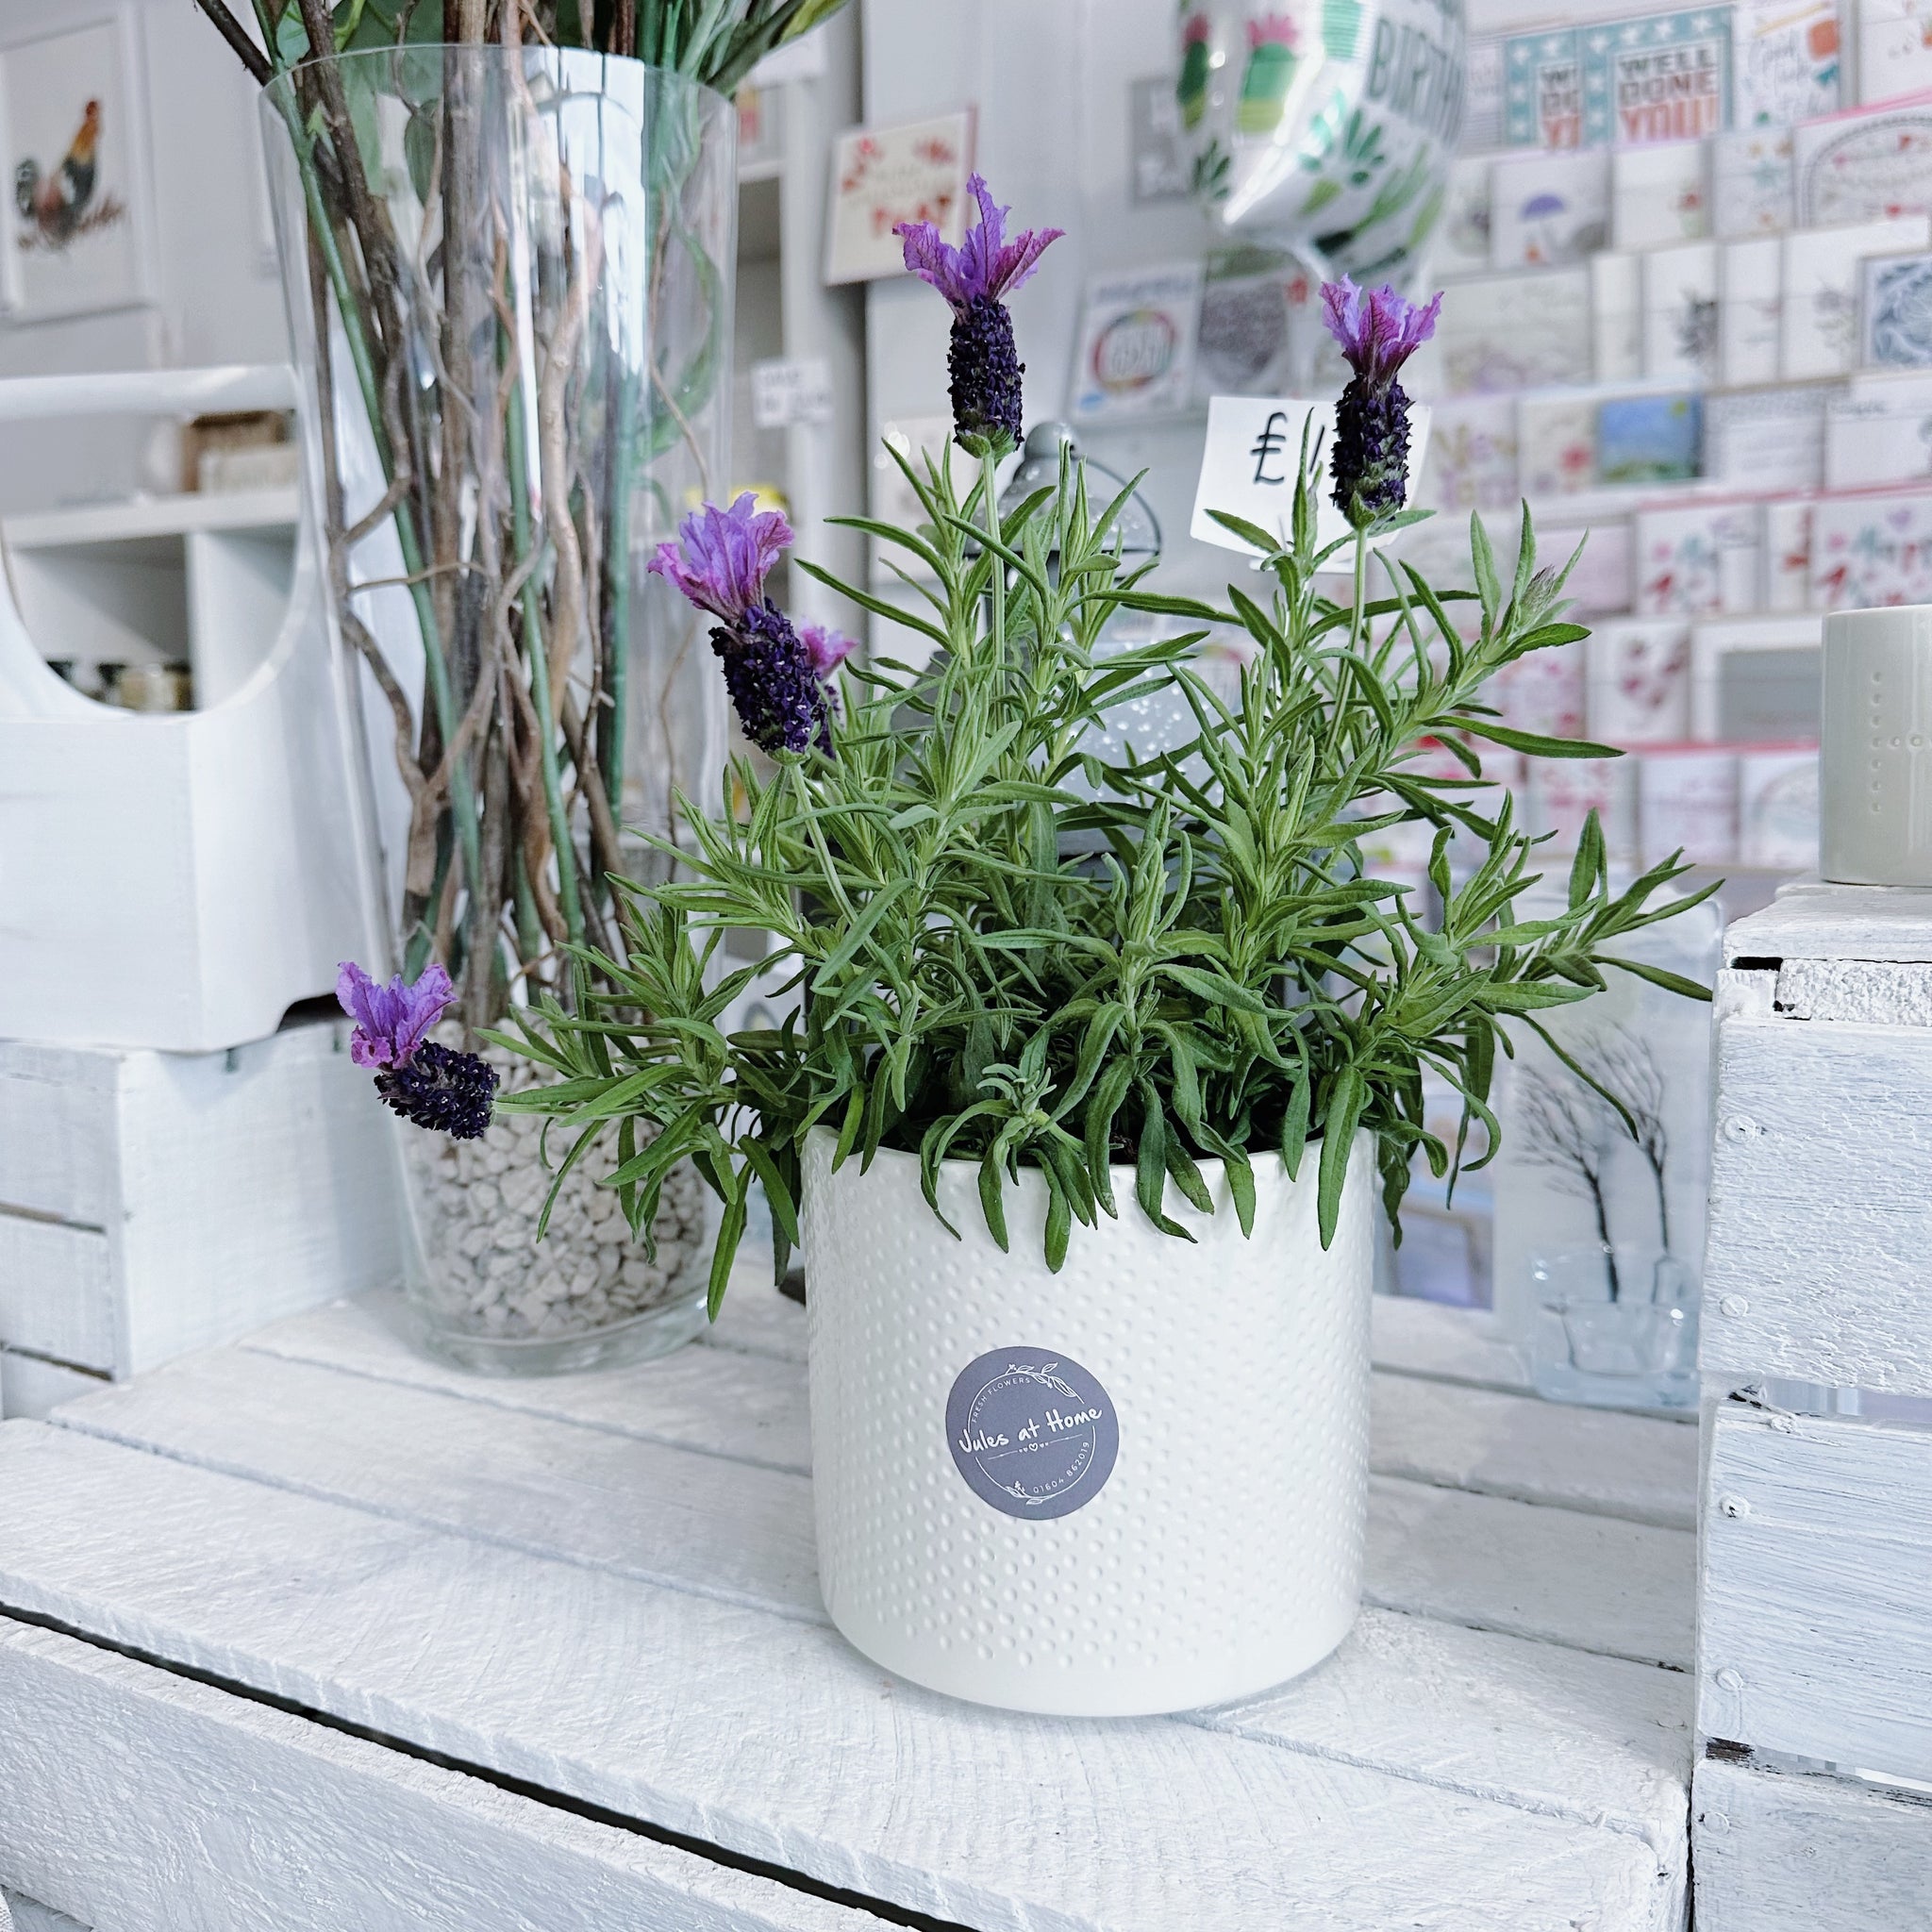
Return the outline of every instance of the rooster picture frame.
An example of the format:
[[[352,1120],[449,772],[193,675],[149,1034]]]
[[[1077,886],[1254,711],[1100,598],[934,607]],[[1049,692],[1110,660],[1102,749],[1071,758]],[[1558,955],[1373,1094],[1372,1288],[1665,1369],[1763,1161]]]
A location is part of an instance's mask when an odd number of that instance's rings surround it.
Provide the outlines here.
[[[0,161],[5,164],[5,217],[0,232],[0,295],[8,323],[32,323],[144,305],[154,300],[145,95],[137,22],[125,7],[78,19],[59,30],[0,44]]]

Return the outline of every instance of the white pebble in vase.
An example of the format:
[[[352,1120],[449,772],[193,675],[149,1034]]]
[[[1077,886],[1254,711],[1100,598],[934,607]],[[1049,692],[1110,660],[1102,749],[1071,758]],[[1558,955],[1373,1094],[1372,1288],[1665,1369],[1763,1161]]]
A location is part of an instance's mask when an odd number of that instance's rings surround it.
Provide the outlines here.
[[[1824,621],[1821,743],[1821,873],[1826,880],[1856,884],[1932,888],[1932,606],[1922,605],[1832,612]]]

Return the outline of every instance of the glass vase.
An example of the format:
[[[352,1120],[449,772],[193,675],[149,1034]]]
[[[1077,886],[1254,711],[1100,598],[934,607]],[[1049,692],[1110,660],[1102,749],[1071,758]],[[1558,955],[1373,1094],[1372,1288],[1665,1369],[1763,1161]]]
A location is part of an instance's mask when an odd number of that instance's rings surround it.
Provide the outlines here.
[[[1537,1307],[1532,1331],[1532,1377],[1538,1392],[1551,1399],[1591,1406],[1641,1408],[1693,1407],[1696,1401],[1697,1287],[1690,1270],[1675,1256],[1635,1244],[1598,1242],[1531,1257],[1530,1269]]]
[[[623,879],[658,880],[676,865],[679,794],[708,805],[725,754],[724,695],[701,619],[644,566],[692,504],[726,492],[736,207],[735,113],[724,98],[674,73],[579,50],[480,44],[391,47],[302,63],[264,90],[262,108],[291,329],[305,379],[308,513],[332,621],[353,766],[347,789],[366,879],[369,968],[412,981],[438,961],[456,987],[445,1037],[474,1051],[512,1005],[552,999],[570,1008],[607,955],[622,958]],[[460,1143],[399,1123],[408,1209],[407,1283],[424,1345],[475,1367],[508,1371],[583,1366],[654,1352],[693,1333],[707,1266],[703,1191],[692,1174],[665,1189],[656,1224],[659,1261],[609,1232],[616,1133],[586,1151],[563,1186],[542,1243],[523,1206],[570,1151],[499,1113],[482,1141]],[[492,1048],[500,1074],[518,1083],[539,1075]]]

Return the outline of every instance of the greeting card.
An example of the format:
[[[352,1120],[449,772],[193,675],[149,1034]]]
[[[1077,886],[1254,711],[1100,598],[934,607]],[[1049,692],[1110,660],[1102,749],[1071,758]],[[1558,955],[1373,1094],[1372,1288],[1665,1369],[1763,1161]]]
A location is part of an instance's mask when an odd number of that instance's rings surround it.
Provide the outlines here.
[[[1812,503],[1805,499],[1781,499],[1767,502],[1763,507],[1762,573],[1764,581],[1763,608],[1771,613],[1804,610],[1809,607]]]
[[[1609,759],[1535,759],[1528,761],[1524,800],[1524,825],[1534,837],[1551,836],[1547,850],[1553,858],[1574,854],[1591,812],[1596,813],[1610,862],[1626,865],[1635,861],[1638,853],[1637,759],[1625,758]]]
[[[1564,586],[1565,596],[1573,601],[1572,616],[1578,621],[1628,611],[1631,602],[1631,527],[1627,521],[1607,520],[1575,528],[1548,525],[1538,530],[1540,555],[1553,561],[1575,558]]]
[[[1768,235],[1722,243],[1720,267],[1719,364],[1724,382],[1732,387],[1776,381],[1780,369],[1782,272],[1782,246],[1778,238]]]
[[[1284,255],[1254,247],[1232,249],[1208,258],[1201,291],[1193,381],[1197,399],[1216,393],[1279,394],[1293,389],[1291,323],[1292,309],[1291,285],[1305,274]]]
[[[1629,18],[1577,29],[1583,58],[1583,141],[1586,145],[1607,140],[1619,146],[1699,139],[1729,125],[1730,76],[1730,8],[1711,8],[1677,13]]]
[[[935,222],[944,242],[957,245],[963,239],[967,176],[973,153],[974,117],[969,109],[889,127],[852,129],[832,143],[832,206],[827,225],[825,282],[835,284],[905,274],[903,243],[893,231],[896,225],[916,219]]]
[[[1504,126],[1505,45],[1500,39],[1472,39],[1467,47],[1464,71],[1463,115],[1459,140],[1464,152],[1475,154],[1505,145]]]
[[[1508,145],[1558,149],[1583,146],[1583,81],[1577,33],[1574,29],[1508,38],[1504,46],[1504,140]]]
[[[1839,225],[1932,208],[1932,100],[1908,105],[1857,109],[1800,125],[1793,133],[1799,217],[1806,226]]]
[[[1868,258],[1862,265],[1861,361],[1876,366],[1902,369],[1932,369],[1932,254],[1922,253],[1892,258]]]
[[[1634,519],[1635,609],[1639,615],[1696,618],[1753,610],[1757,607],[1762,527],[1758,506],[1753,502],[1640,510]]]
[[[1650,744],[1683,740],[1688,729],[1690,654],[1690,626],[1680,619],[1637,617],[1599,624],[1589,638],[1588,734],[1598,741],[1620,745]]]
[[[1918,604],[1932,601],[1932,493],[1822,498],[1813,506],[1809,600],[1814,608],[1828,609]]]
[[[1639,256],[1606,252],[1594,256],[1590,262],[1591,301],[1592,363],[1597,382],[1635,381],[1642,375],[1642,326],[1641,259]]]
[[[1814,746],[1801,748],[1745,752],[1739,758],[1739,829],[1738,862],[1743,866],[1774,871],[1810,872],[1818,866],[1820,791],[1818,754]]]
[[[1725,866],[1736,860],[1738,774],[1736,754],[1694,749],[1649,751],[1639,762],[1639,810],[1641,860],[1646,866],[1660,863],[1676,852],[1692,864]]]
[[[1485,701],[1495,706],[1503,723],[1511,728],[1542,736],[1582,738],[1586,732],[1587,658],[1580,642],[1532,652],[1508,665],[1485,686]]]
[[[1701,474],[1702,400],[1693,393],[1609,398],[1598,405],[1598,480],[1607,485],[1691,480]]]
[[[1192,385],[1197,325],[1202,303],[1203,265],[1197,260],[1172,266],[1094,276],[1089,281],[1077,351],[1072,374],[1071,414],[1084,424],[1173,412],[1187,406]]]
[[[1932,475],[1932,372],[1867,372],[1856,377],[1833,402],[1825,421],[1824,480],[1827,489],[1838,491],[1903,485]]]
[[[1523,398],[1518,406],[1518,468],[1521,491],[1531,498],[1575,493],[1592,488],[1597,480],[1596,424],[1597,405],[1588,394]]]
[[[1449,165],[1444,202],[1435,234],[1432,258],[1434,278],[1443,281],[1490,272],[1491,222],[1491,159],[1485,155],[1465,155],[1455,158]]]
[[[1812,615],[1756,618],[1694,625],[1690,648],[1690,725],[1692,737],[1707,742],[1765,742],[1816,738],[1819,724],[1821,617]]]
[[[1788,381],[1848,373],[1857,362],[1863,258],[1925,250],[1932,242],[1932,224],[1922,212],[1833,227],[1821,227],[1795,232],[1783,238],[1780,369]],[[1932,145],[1923,158],[1928,178],[1932,180]]]
[[[1609,155],[1599,150],[1569,153],[1511,155],[1495,158],[1491,171],[1491,266],[1497,272],[1578,263],[1604,246],[1609,224]]]
[[[1719,256],[1717,244],[1707,241],[1657,250],[1643,256],[1644,330],[1644,374],[1647,378],[1701,383],[1714,378],[1717,367],[1719,308]]]
[[[1448,391],[1458,394],[1533,389],[1590,381],[1591,348],[1589,269],[1578,267],[1530,275],[1475,279],[1457,283],[1446,291],[1439,329]]]
[[[1932,5],[1926,0],[1857,0],[1856,47],[1858,100],[1861,105],[1885,103],[1932,88]]]
[[[1507,395],[1449,398],[1435,408],[1427,463],[1416,498],[1424,507],[1466,514],[1473,509],[1508,508],[1518,502],[1516,402]]]
[[[1733,123],[1739,126],[1787,126],[1795,122],[1835,111],[1840,105],[1840,38],[1837,0],[1737,0],[1732,9]]]
[[[1615,247],[1622,250],[1641,250],[1703,239],[1711,233],[1707,143],[1694,141],[1620,149],[1612,156],[1611,221]]]
[[[1715,136],[1709,142],[1713,234],[1722,239],[1782,232],[1795,225],[1795,184],[1792,137],[1790,128],[1766,127],[1736,130]]]
[[[1705,474],[1740,490],[1754,491],[1807,491],[1819,488],[1824,474],[1827,403],[1833,391],[1830,385],[1770,388],[1709,395],[1705,404]]]

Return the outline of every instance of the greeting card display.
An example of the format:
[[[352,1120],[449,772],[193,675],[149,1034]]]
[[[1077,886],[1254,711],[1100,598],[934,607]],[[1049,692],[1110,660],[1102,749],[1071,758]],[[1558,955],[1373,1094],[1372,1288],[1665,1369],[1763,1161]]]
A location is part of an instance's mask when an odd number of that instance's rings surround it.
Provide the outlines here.
[[[1781,375],[1790,381],[1845,374],[1857,365],[1863,258],[1921,250],[1932,244],[1932,225],[1922,212],[1833,227],[1819,227],[1791,233],[1783,242],[1781,336]],[[1932,181],[1932,143],[1923,156],[1928,181]]]
[[[1932,369],[1932,254],[1920,253],[1893,258],[1871,258],[1862,265],[1861,358],[1866,364],[1897,369]]]
[[[1307,301],[1307,275],[1287,256],[1257,248],[1239,248],[1209,257],[1201,291],[1195,351],[1194,387],[1198,394],[1235,392],[1277,393],[1292,386],[1292,324],[1298,301]]]
[[[1530,275],[1491,277],[1456,284],[1446,292],[1439,330],[1449,392],[1462,394],[1541,388],[1589,381],[1591,368],[1591,278],[1589,268],[1578,267]]]
[[[1818,754],[1813,747],[1746,752],[1739,756],[1738,860],[1742,866],[1776,871],[1811,871],[1817,867],[1820,798]]]
[[[1706,474],[1737,488],[1753,491],[1807,491],[1819,488],[1824,461],[1827,405],[1833,392],[1830,385],[1773,387],[1710,395],[1705,405]]]
[[[1592,488],[1597,480],[1596,420],[1598,405],[1587,393],[1524,398],[1518,404],[1518,468],[1521,491],[1531,498],[1575,493]]]
[[[1701,475],[1702,420],[1703,399],[1694,393],[1613,397],[1599,404],[1597,441],[1599,480],[1607,485],[1692,480]]]
[[[1486,700],[1494,705],[1508,727],[1539,735],[1579,738],[1586,734],[1588,659],[1580,644],[1569,644],[1528,654],[1511,663],[1486,687]],[[1532,775],[1546,761],[1533,761]],[[1573,762],[1550,760],[1551,765]]]
[[[1932,5],[1926,0],[1857,0],[1857,70],[1860,104],[1887,103],[1902,96],[1932,89]]]
[[[1618,149],[1612,158],[1612,227],[1617,249],[1642,250],[1704,239],[1711,233],[1707,143],[1695,141]]]
[[[1524,824],[1535,836],[1549,836],[1547,850],[1554,858],[1574,853],[1591,812],[1596,813],[1610,863],[1627,865],[1636,861],[1639,849],[1637,796],[1638,759],[1632,758],[1594,759],[1532,759],[1526,774],[1523,810]]]
[[[1737,842],[1738,773],[1736,753],[1690,749],[1667,749],[1647,753],[1639,765],[1639,809],[1641,863],[1653,866],[1678,851],[1692,864],[1722,866],[1733,862]]]
[[[1083,423],[1154,415],[1186,408],[1191,394],[1203,282],[1202,263],[1193,262],[1093,277],[1088,285],[1070,406],[1074,420]]]
[[[1863,372],[1845,386],[1844,393],[1834,398],[1825,419],[1824,479],[1826,488],[1835,491],[1877,488],[1908,484],[1932,475],[1932,371]]]
[[[1643,350],[1642,258],[1639,255],[1604,252],[1593,257],[1590,264],[1591,302],[1592,362],[1596,380],[1601,383],[1634,381],[1641,377]]]
[[[1498,272],[1582,262],[1604,245],[1610,222],[1609,156],[1600,151],[1500,157],[1492,163],[1491,175],[1491,267]]]
[[[1646,378],[1700,383],[1716,375],[1719,331],[1719,254],[1716,242],[1703,242],[1653,251],[1642,257],[1644,372]]]
[[[1780,371],[1783,254],[1780,239],[1767,235],[1721,243],[1720,270],[1719,364],[1724,383],[1734,387],[1776,381]]]
[[[1932,101],[1905,106],[1854,110],[1800,125],[1793,134],[1798,213],[1805,225],[1814,227],[1865,221],[1902,211],[1922,211],[1932,206]]]
[[[1518,499],[1517,404],[1508,395],[1450,398],[1435,408],[1427,468],[1417,499],[1430,508],[1465,514],[1474,509],[1509,509]]]
[[[1721,239],[1784,232],[1795,224],[1795,183],[1792,136],[1790,127],[1743,128],[1714,136],[1709,144],[1712,207],[1712,234]]]
[[[1762,524],[1757,504],[1728,504],[1639,511],[1635,518],[1636,610],[1641,615],[1696,618],[1755,609],[1757,600]]]
[[[1538,531],[1540,552],[1552,558],[1576,558],[1565,582],[1565,595],[1573,601],[1572,614],[1579,623],[1603,615],[1628,611],[1631,602],[1631,527],[1627,521],[1596,522],[1587,528],[1543,527]]]
[[[1763,609],[1778,613],[1803,610],[1809,608],[1812,502],[1804,498],[1769,500],[1763,507],[1763,545],[1762,549]]]
[[[827,226],[826,283],[837,284],[905,274],[904,244],[893,229],[902,223],[932,221],[946,242],[958,245],[964,235],[967,177],[973,158],[974,118],[968,109],[893,126],[850,129],[833,142],[831,207]]]
[[[1732,9],[1733,59],[1733,122],[1739,126],[1783,126],[1803,120],[1834,112],[1840,105],[1840,35],[1837,0],[1737,0]]]
[[[1431,258],[1431,274],[1440,282],[1490,272],[1492,219],[1491,159],[1485,156],[1459,156],[1450,162],[1441,212],[1438,222]]]
[[[1672,14],[1632,18],[1578,30],[1583,52],[1584,142],[1610,141],[1619,145],[1701,139],[1729,125],[1731,35],[1729,8],[1711,8]]]
[[[1860,608],[1932,602],[1932,494],[1913,494],[1819,499],[1812,511],[1809,603],[1817,609]]]
[[[1765,616],[1697,625],[1691,629],[1690,735],[1706,742],[1768,742],[1816,739],[1819,720],[1822,618],[1811,613],[1788,617]]]
[[[1508,145],[1552,149],[1584,146],[1584,88],[1578,34],[1573,29],[1508,38],[1504,48],[1504,137]]]
[[[1589,638],[1589,733],[1597,741],[1622,745],[1647,745],[1683,740],[1688,730],[1690,660],[1690,626],[1677,619],[1636,617],[1601,623]]]

